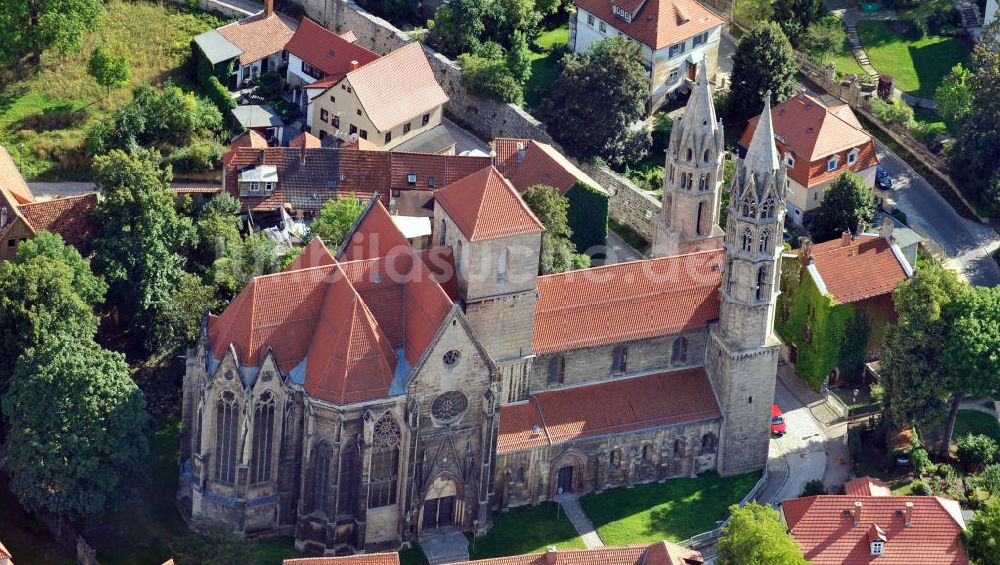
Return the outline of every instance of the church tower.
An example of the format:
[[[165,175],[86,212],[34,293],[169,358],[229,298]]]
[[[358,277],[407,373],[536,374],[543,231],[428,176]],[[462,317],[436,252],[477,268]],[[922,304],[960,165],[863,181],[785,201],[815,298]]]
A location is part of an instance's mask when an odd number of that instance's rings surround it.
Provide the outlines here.
[[[653,257],[661,257],[719,248],[723,232],[718,226],[719,188],[723,181],[724,145],[723,127],[721,121],[717,120],[705,65],[700,65],[697,78],[683,116],[674,120],[667,151],[664,172],[664,189],[662,210],[655,227]]]
[[[727,226],[724,243],[724,261],[719,324],[712,329],[705,363],[724,415],[718,471],[726,475],[762,468],[767,462],[769,428],[780,342],[773,332],[782,246],[782,229],[785,212],[786,174],[775,145],[769,96],[744,159],[738,161],[730,192]]]

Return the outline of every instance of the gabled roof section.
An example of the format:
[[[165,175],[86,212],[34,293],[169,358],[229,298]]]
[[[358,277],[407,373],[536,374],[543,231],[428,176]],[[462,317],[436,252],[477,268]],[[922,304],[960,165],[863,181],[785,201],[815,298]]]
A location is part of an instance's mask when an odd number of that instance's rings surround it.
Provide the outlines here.
[[[575,0],[576,5],[595,15],[630,37],[656,50],[675,44],[723,24],[723,19],[694,0],[610,0]],[[616,8],[631,15],[629,22],[616,15]]]
[[[524,202],[514,188],[494,167],[490,166],[464,178],[438,191],[435,196],[437,201],[470,242],[474,241],[543,232],[545,228]]]
[[[711,250],[692,254],[623,263],[538,277],[537,282],[538,299],[535,311],[535,325],[532,349],[536,354],[609,344],[701,328],[719,317],[722,250]]]
[[[308,132],[303,132],[289,142],[289,147],[302,148],[303,146],[306,148],[317,148],[322,146],[321,140],[319,138]],[[246,130],[250,132],[254,130]]]
[[[606,546],[585,550],[558,550],[554,548],[545,553],[533,553],[462,562],[454,565],[666,565],[699,565],[704,562],[699,552],[665,541],[660,541],[649,545],[640,545],[625,547],[614,547]]]
[[[268,147],[267,141],[261,134],[254,130],[247,130],[237,135],[232,141],[230,147],[232,149],[247,147],[262,149]]]
[[[850,496],[891,496],[891,489],[886,483],[871,477],[865,476],[848,481],[844,485],[845,495]]]
[[[35,200],[28,186],[12,158],[4,146],[0,144],[0,187],[7,190],[16,202],[18,204],[26,204]]]
[[[329,75],[344,75],[354,68],[351,62],[356,62],[359,68],[379,58],[377,54],[366,49],[323,27],[309,18],[303,17],[284,49]]]
[[[582,182],[597,190],[604,192],[603,188],[592,178],[581,170],[553,147],[548,144],[529,139],[513,138],[496,138],[494,148],[496,153],[495,166],[512,184],[520,193],[537,183],[554,187],[563,195],[577,182]]]
[[[218,28],[216,31],[242,52],[239,57],[240,65],[248,65],[254,62],[284,50],[285,46],[293,35],[291,28],[277,15],[273,14],[269,16],[262,12],[257,14]]]
[[[315,236],[303,250],[301,254],[291,262],[283,272],[288,272],[319,267],[325,267],[335,264],[336,262],[323,241],[319,236]]]
[[[840,303],[851,303],[886,294],[891,294],[900,282],[908,279],[907,271],[893,250],[891,244],[883,238],[870,235],[860,235],[854,238],[844,237],[813,245],[810,256],[828,292]]]
[[[630,432],[721,417],[721,413],[703,368],[695,368],[637,377],[614,379],[593,384],[531,394],[526,402],[504,405],[501,410],[497,452],[502,453],[539,446],[554,445],[597,436]]]
[[[98,228],[90,219],[91,212],[97,206],[97,193],[90,193],[83,195],[64,197],[21,205],[18,210],[35,231],[47,231],[59,234],[66,243],[82,251],[86,248],[88,240],[96,234]]]
[[[338,260],[343,261],[350,261],[379,258],[402,253],[409,254],[413,251],[410,243],[400,231],[377,196],[373,196],[362,214],[338,251]]]
[[[373,62],[347,73],[348,79],[369,118],[380,132],[384,132],[431,111],[447,102],[449,98],[438,83],[420,43],[413,42],[395,50]]]

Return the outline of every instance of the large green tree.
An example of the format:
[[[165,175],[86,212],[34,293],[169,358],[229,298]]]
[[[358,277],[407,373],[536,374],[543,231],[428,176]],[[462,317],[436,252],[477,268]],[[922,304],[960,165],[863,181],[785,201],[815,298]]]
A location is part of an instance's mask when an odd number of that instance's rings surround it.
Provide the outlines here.
[[[799,38],[799,48],[809,54],[811,58],[820,63],[826,61],[829,56],[838,52],[844,47],[846,40],[846,33],[843,22],[837,16],[827,16],[811,24]]]
[[[184,274],[184,258],[178,253],[187,248],[194,236],[191,220],[176,213],[169,185],[172,175],[171,171],[160,167],[158,154],[151,150],[140,149],[131,155],[119,150],[94,159],[94,179],[101,196],[92,216],[99,230],[92,244],[96,254],[96,265],[110,286],[110,293],[124,318],[144,330],[145,346],[150,350],[162,350],[171,345],[152,339],[163,334],[153,331],[164,310],[170,308],[171,297],[178,287]]]
[[[795,77],[796,69],[794,53],[787,37],[779,25],[773,22],[761,22],[756,25],[740,40],[733,58],[733,69],[729,99],[729,112],[734,119],[747,119],[760,113],[763,107],[763,99],[767,92],[771,92],[772,104],[779,104],[794,94],[796,88]]]
[[[46,232],[39,232],[34,239],[21,243],[14,259],[0,264],[0,358],[7,361],[0,363],[0,392],[4,388],[13,371],[14,363],[24,350],[40,343],[50,336],[57,334],[79,339],[91,339],[98,329],[98,319],[94,312],[95,306],[103,302],[107,288],[103,280],[91,272],[90,261],[82,257],[76,249],[63,243],[60,236]]]
[[[310,226],[310,236],[319,236],[329,249],[335,250],[342,245],[351,229],[363,213],[365,206],[353,194],[349,197],[326,200]]]
[[[88,62],[88,72],[99,85],[106,87],[109,93],[111,89],[127,85],[131,77],[131,71],[129,59],[124,55],[113,55],[106,45],[102,43],[95,47]]]
[[[587,255],[578,253],[571,240],[572,232],[568,222],[568,213],[569,201],[553,187],[539,184],[529,187],[522,195],[525,202],[547,229],[542,236],[540,253],[539,274],[548,274],[589,267],[590,259]]]
[[[139,477],[147,453],[145,400],[131,377],[123,355],[105,350],[89,339],[57,334],[48,337],[40,344],[25,351],[18,360],[8,393],[3,399],[3,411],[10,428],[7,445],[7,466],[11,476],[11,490],[25,507],[33,511],[44,511],[73,520],[82,519],[94,524],[108,510],[117,506]]]
[[[29,53],[36,64],[41,61],[41,55],[44,50],[51,47],[66,52],[81,48],[83,32],[96,29],[100,23],[104,4],[99,0],[5,0],[0,3],[0,23],[5,31],[0,35],[0,51],[9,55]]]
[[[966,538],[969,557],[978,565],[1000,565],[1000,502],[995,501],[976,513],[973,519],[969,522],[966,534]]]
[[[475,51],[482,39],[485,29],[483,18],[485,11],[485,4],[483,0],[453,0],[438,7],[434,16],[432,28],[431,42],[446,55],[456,58],[459,54]]]
[[[774,20],[778,22],[782,29],[793,44],[798,45],[800,39],[814,23],[818,22],[826,12],[822,0],[777,0],[774,5]]]
[[[623,36],[615,36],[596,43],[588,53],[567,55],[560,75],[550,89],[549,95],[541,109],[549,129],[559,142],[579,156],[586,158],[598,156],[615,163],[638,160],[644,156],[652,141],[647,128],[632,127],[644,117],[649,94],[649,78],[643,64],[640,44]]]
[[[718,565],[769,565],[776,564],[789,565],[806,564],[797,543],[787,532],[787,528],[776,510],[766,505],[761,505],[754,501],[741,508],[735,505],[730,508],[731,515],[729,521],[723,528],[723,534],[716,546]]]
[[[876,206],[874,194],[861,177],[849,171],[845,171],[835,178],[825,193],[816,216],[815,224],[812,228],[813,236],[817,241],[824,241],[838,237],[845,231],[855,232],[861,224],[866,228],[871,226],[876,214]]]
[[[970,81],[972,73],[958,62],[942,81],[941,85],[936,88],[934,95],[935,109],[952,128],[963,118],[972,111],[973,103]]]

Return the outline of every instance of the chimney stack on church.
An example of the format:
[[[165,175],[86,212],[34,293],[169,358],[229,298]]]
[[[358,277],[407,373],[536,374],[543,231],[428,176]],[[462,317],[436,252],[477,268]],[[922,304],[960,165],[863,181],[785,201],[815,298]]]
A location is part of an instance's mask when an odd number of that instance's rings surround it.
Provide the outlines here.
[[[859,525],[861,521],[862,502],[858,501],[855,501],[853,510],[851,512],[853,519],[854,525]]]

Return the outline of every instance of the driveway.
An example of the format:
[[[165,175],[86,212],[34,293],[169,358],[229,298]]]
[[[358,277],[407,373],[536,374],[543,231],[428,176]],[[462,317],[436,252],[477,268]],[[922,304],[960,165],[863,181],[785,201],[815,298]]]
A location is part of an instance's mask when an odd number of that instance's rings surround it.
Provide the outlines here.
[[[824,427],[814,416],[809,406],[793,393],[782,380],[778,378],[775,391],[775,402],[782,408],[788,431],[783,437],[771,439],[769,451],[769,470],[787,474],[783,482],[778,484],[777,489],[769,491],[770,498],[768,502],[779,502],[799,496],[808,480],[823,479],[826,472],[827,462],[826,444],[827,438]]]
[[[877,191],[888,201],[893,201],[907,216],[908,223],[932,238],[943,250],[970,282],[975,285],[992,286],[1000,285],[1000,268],[990,255],[1000,246],[1000,234],[990,226],[963,218],[919,175],[881,143],[876,142],[877,152],[883,167],[894,179],[893,191]]]

